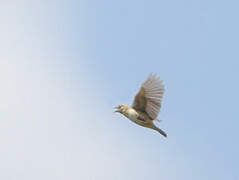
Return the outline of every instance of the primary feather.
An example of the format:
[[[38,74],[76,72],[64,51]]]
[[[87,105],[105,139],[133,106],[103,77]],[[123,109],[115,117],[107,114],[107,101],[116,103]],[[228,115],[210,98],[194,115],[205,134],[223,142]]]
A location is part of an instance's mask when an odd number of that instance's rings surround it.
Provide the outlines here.
[[[156,119],[160,111],[161,105],[162,100],[164,92],[164,86],[162,82],[159,77],[155,76],[157,75],[150,74],[146,81],[143,83],[138,93],[135,97],[132,107],[137,110],[139,110],[147,113],[152,120]]]

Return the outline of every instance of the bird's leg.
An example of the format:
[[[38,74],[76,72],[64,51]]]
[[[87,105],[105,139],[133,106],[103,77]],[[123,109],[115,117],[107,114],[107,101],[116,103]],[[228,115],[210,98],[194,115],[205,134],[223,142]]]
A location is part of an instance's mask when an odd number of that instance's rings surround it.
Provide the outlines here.
[[[162,120],[156,119],[154,120],[160,123],[162,122]]]

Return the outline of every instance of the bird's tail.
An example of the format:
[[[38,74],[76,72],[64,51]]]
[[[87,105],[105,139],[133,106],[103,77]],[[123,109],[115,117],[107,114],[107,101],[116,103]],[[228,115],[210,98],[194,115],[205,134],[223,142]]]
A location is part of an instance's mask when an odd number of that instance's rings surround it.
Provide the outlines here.
[[[158,126],[153,125],[153,129],[155,130],[165,137],[167,137],[167,135],[164,131],[157,127]],[[153,119],[158,122],[162,122],[162,120],[157,119]]]
[[[165,137],[167,137],[167,134],[162,130],[153,124],[151,125],[153,125],[152,128],[153,129],[155,130]]]
[[[167,137],[167,135],[164,131],[159,128],[156,128],[156,132],[157,131],[162,135],[165,137]]]

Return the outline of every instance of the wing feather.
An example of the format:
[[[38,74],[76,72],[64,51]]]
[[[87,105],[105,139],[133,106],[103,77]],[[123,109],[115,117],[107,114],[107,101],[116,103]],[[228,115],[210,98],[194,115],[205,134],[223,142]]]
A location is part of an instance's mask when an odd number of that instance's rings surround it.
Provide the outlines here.
[[[137,110],[145,111],[150,117],[152,119],[156,119],[160,111],[161,105],[162,100],[165,89],[163,84],[159,77],[155,76],[157,75],[150,74],[147,79],[142,85],[140,90],[136,96],[135,97],[133,104],[133,108],[134,108]]]

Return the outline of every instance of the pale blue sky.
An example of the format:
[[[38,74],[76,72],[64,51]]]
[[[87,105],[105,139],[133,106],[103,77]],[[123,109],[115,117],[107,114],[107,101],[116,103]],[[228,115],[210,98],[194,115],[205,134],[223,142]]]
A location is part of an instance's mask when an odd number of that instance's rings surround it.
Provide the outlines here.
[[[111,1],[107,0],[53,1],[24,1],[1,2],[0,19],[1,23],[0,62],[1,102],[0,110],[2,119],[0,123],[0,171],[0,179],[58,179],[100,179],[104,180],[121,179],[128,180],[161,179],[168,180],[181,179],[186,180],[239,179],[238,171],[239,151],[238,136],[239,117],[237,108],[239,87],[238,82],[239,55],[238,50],[239,45],[238,2],[233,0],[223,1],[209,0],[193,1],[184,0],[161,1],[131,0]],[[164,138],[155,132],[138,126],[118,114],[113,114],[113,107],[122,103],[131,104],[137,91],[150,72],[156,73],[163,79],[166,89],[161,112],[158,118],[163,120],[162,124],[157,124],[168,133],[168,139]]]

